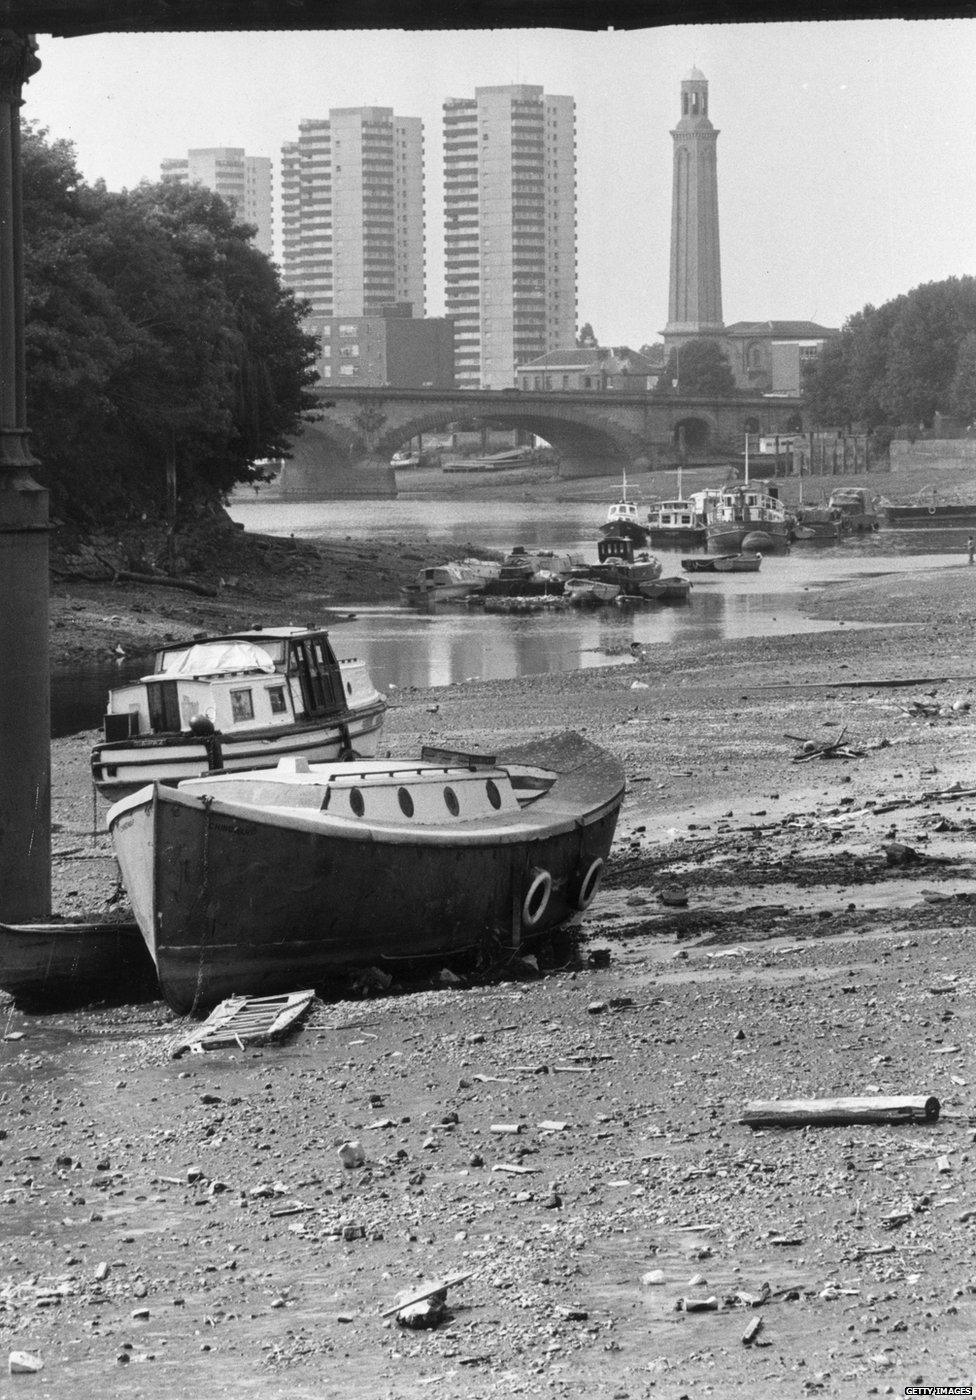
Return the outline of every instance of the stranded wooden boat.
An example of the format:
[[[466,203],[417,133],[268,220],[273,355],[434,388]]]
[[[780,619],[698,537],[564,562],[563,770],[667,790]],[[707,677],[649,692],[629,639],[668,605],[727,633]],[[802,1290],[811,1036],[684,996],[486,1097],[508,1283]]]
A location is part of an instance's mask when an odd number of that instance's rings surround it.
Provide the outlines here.
[[[682,568],[687,572],[758,572],[762,559],[762,553],[753,554],[729,554],[687,558],[682,560]]]
[[[157,783],[115,804],[106,817],[137,922],[155,963],[164,997],[177,1013],[203,1011],[229,995],[326,986],[354,968],[513,951],[549,932],[590,903],[600,882],[625,788],[624,772],[618,760],[572,731],[485,756],[426,750],[420,759],[316,765],[294,758],[265,773],[212,775],[171,788]]]
[[[642,596],[650,600],[664,602],[687,601],[690,595],[691,587],[690,581],[680,576],[667,576],[640,585],[640,591]]]
[[[628,537],[608,536],[598,542],[598,565],[587,568],[586,577],[617,586],[621,595],[632,597],[643,597],[642,586],[658,579],[663,571],[659,560],[645,551],[635,550],[633,543]]]
[[[787,549],[792,533],[793,521],[780,500],[775,484],[736,484],[725,488],[710,514],[707,527],[707,547],[713,553],[727,553],[740,550],[747,535],[760,532],[769,537],[771,547]]]
[[[326,630],[289,626],[253,629],[221,637],[199,636],[192,641],[169,645],[156,654],[153,671],[136,683],[111,690],[104,725],[105,739],[94,746],[91,757],[93,783],[99,792],[114,801],[154,780],[171,784],[217,769],[248,770],[274,766],[281,757],[301,756],[318,762],[374,753],[387,704],[370,681],[363,661],[336,658]]]
[[[154,965],[138,928],[134,923],[113,922],[89,923],[56,922],[28,924],[0,924],[0,990],[13,996],[17,1002],[31,1005],[60,1006],[82,1005],[91,1001],[124,1001],[159,995]]]
[[[648,527],[640,520],[638,503],[628,497],[626,475],[624,471],[622,478],[621,498],[609,507],[605,521],[600,527],[601,535],[628,538],[636,547],[645,547],[648,542]]]
[[[578,607],[597,607],[604,606],[614,601],[620,593],[620,588],[617,584],[587,577],[569,579],[565,585],[565,597],[571,605]]]

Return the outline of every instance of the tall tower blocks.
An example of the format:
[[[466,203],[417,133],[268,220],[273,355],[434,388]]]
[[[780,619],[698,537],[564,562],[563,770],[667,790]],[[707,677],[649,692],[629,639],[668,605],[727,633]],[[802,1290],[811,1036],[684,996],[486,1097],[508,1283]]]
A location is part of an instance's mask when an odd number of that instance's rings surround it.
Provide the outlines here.
[[[669,309],[665,337],[719,332],[722,328],[721,284],[717,184],[717,132],[708,117],[708,81],[696,67],[681,84],[681,117],[672,134],[674,144]]]

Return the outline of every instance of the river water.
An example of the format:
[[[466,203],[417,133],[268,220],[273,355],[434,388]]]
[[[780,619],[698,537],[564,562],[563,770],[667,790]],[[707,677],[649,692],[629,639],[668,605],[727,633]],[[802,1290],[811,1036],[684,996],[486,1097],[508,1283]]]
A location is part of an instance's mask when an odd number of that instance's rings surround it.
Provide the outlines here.
[[[812,620],[799,611],[803,591],[858,576],[921,571],[964,559],[967,531],[891,530],[828,545],[796,544],[787,555],[766,555],[758,574],[695,574],[689,603],[516,615],[484,614],[453,603],[422,613],[398,603],[347,608],[356,616],[334,627],[333,640],[339,655],[363,657],[378,688],[431,685],[630,663],[632,642],[654,647],[678,640],[721,641],[752,636],[808,633],[856,625]],[[605,512],[601,505],[510,502],[438,502],[403,499],[391,501],[235,504],[229,513],[250,531],[312,539],[324,536],[367,539],[373,543],[423,538],[463,550],[469,543],[506,552],[515,545],[574,550],[595,561],[595,540]],[[60,735],[99,725],[108,689],[142,670],[138,662],[73,670],[52,678],[52,733]],[[680,574],[683,552],[656,551],[666,574]]]

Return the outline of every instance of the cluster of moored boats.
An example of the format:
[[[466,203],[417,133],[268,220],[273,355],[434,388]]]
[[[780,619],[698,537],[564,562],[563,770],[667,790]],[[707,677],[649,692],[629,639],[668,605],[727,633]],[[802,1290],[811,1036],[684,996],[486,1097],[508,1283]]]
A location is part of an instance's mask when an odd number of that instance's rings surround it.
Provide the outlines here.
[[[774,482],[733,483],[721,488],[711,488],[651,505],[642,520],[637,503],[628,497],[625,479],[621,499],[610,507],[601,532],[607,535],[624,534],[638,547],[671,548],[700,548],[715,553],[784,549],[796,540],[829,540],[878,529],[879,519],[867,490],[846,486],[833,492],[825,506],[801,506],[794,512],[787,511]]]
[[[106,816],[135,923],[0,925],[0,988],[28,1001],[135,994],[152,984],[178,1014],[204,1012],[226,997],[329,988],[357,970],[516,956],[590,904],[598,889],[625,789],[623,768],[613,756],[571,731],[488,754],[424,749],[416,757],[377,757],[386,703],[370,681],[362,661],[337,658],[325,629],[292,627],[261,628],[164,647],[140,681],[111,690],[103,737],[91,751],[95,790],[113,803]]]

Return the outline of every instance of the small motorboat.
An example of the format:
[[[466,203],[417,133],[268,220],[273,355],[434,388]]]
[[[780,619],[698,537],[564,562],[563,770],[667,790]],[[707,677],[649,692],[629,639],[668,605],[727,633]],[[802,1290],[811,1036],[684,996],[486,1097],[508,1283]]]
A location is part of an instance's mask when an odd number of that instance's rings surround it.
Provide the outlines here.
[[[419,758],[312,765],[300,758],[284,760],[273,771],[207,775],[172,788],[156,782],[111,807],[107,819],[128,894],[168,1004],[179,1013],[204,1011],[228,996],[327,987],[352,970],[413,962],[511,954],[550,932],[590,904],[597,890],[625,791],[624,769],[614,756],[572,731],[484,755],[426,749]]]
[[[0,989],[27,1006],[60,1007],[77,1006],[96,1001],[124,1002],[159,996],[155,969],[138,926],[131,922],[59,922],[18,924],[0,923]]]
[[[687,601],[690,595],[691,585],[690,581],[680,576],[669,576],[640,584],[640,592],[642,596],[650,600],[664,602]]]
[[[500,562],[472,559],[464,559],[424,568],[418,574],[414,582],[403,587],[401,591],[409,602],[425,602],[448,601],[482,591],[489,580],[498,577],[501,567]]]
[[[682,569],[687,572],[715,572],[715,556],[702,556],[695,557],[683,558],[681,562]]]
[[[192,641],[172,644],[156,652],[153,671],[136,682],[110,691],[103,740],[92,747],[91,774],[97,791],[112,801],[153,781],[175,783],[216,769],[245,770],[274,766],[282,756],[299,756],[318,761],[375,753],[387,704],[370,680],[362,660],[337,658],[324,629],[288,626],[253,629],[225,636],[198,635]]]

